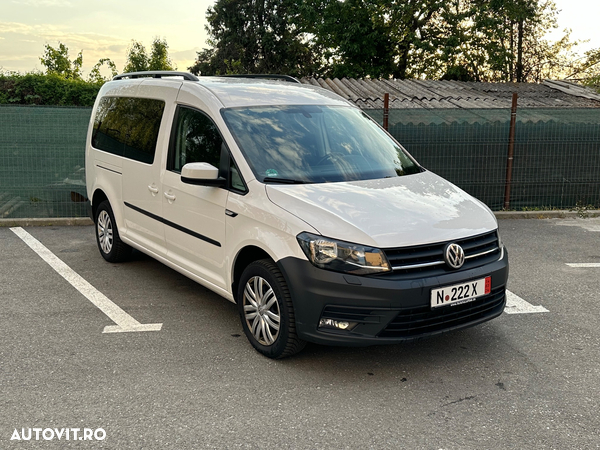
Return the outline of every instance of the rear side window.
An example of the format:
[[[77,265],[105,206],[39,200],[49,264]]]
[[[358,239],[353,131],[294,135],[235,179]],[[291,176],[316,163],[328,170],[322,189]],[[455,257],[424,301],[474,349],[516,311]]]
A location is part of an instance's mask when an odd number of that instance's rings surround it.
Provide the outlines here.
[[[164,101],[152,99],[121,97],[104,97],[99,103],[95,118],[92,139],[92,145],[97,149],[138,161],[150,164],[153,162],[156,149],[158,135],[165,105]]]

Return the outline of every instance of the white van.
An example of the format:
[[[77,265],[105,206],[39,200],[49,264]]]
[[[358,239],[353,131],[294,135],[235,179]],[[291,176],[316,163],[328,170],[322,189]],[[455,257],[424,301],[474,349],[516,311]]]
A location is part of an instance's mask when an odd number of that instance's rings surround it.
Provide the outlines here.
[[[475,325],[500,315],[504,309],[508,262],[493,213],[481,202],[418,164],[392,137],[354,105],[326,90],[283,80],[225,77],[201,77],[179,72],[146,72],[121,75],[103,86],[97,98],[89,127],[86,152],[87,191],[101,255],[109,262],[123,261],[134,247],[239,305],[242,326],[251,344],[264,355],[276,359],[299,352],[307,341],[324,344],[360,346],[400,342]]]

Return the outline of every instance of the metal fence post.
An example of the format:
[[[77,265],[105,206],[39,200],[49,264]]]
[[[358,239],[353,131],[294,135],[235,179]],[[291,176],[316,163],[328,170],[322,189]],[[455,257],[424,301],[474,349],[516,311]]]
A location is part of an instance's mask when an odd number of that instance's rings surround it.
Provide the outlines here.
[[[510,125],[509,140],[506,174],[505,192],[504,199],[504,209],[507,210],[510,204],[510,193],[512,181],[513,162],[514,154],[515,133],[518,95],[515,91],[512,95],[512,101]]]
[[[389,127],[388,121],[389,119],[389,93],[385,93],[384,96],[384,100],[383,121],[383,127],[387,132]]]

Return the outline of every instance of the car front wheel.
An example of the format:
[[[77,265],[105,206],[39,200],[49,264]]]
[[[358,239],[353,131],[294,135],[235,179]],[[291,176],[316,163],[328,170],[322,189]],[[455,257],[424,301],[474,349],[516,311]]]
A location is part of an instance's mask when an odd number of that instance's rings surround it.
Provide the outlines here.
[[[298,338],[296,332],[294,311],[290,294],[282,274],[274,263],[270,260],[260,260],[252,263],[245,269],[241,277],[236,298],[244,331],[247,337],[255,349],[267,357],[278,359],[292,355],[300,351],[305,345],[305,341]]]

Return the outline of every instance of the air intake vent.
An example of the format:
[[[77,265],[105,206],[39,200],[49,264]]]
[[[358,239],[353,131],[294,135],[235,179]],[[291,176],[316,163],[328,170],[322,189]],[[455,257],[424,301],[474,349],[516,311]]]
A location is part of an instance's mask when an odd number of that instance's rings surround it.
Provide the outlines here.
[[[431,309],[430,307],[414,308],[401,311],[398,314],[378,336],[383,337],[409,338],[427,334],[465,324],[498,314],[505,308],[505,286],[494,290],[488,295],[468,303]]]

